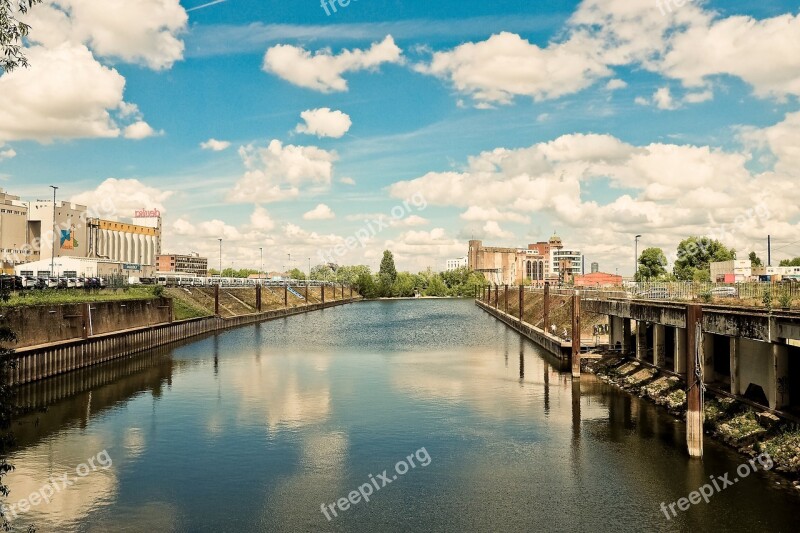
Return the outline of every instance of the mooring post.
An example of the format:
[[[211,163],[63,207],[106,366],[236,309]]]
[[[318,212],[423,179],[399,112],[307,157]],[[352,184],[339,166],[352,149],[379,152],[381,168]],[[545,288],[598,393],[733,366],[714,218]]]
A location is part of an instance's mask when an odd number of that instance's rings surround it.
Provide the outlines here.
[[[549,282],[545,282],[543,296],[543,330],[547,333],[549,326],[549,297],[550,287]]]
[[[325,283],[322,283],[321,286],[321,301],[324,305],[325,301]]]
[[[215,311],[215,315],[218,316],[220,315],[220,300],[219,296],[220,288],[219,284],[215,284],[217,285],[214,285],[214,292],[215,308],[214,306]]]
[[[499,284],[495,284],[495,309],[499,309]]]
[[[573,378],[580,378],[581,374],[581,370],[580,366],[581,360],[581,332],[580,309],[580,292],[576,289],[573,296],[572,323],[572,374]]]
[[[687,446],[690,457],[697,458],[703,458],[703,421],[704,399],[703,366],[703,344],[702,323],[703,311],[701,305],[691,304],[687,306],[686,335],[687,398]]]
[[[256,307],[259,314],[262,310],[262,300],[261,302],[262,295],[261,290],[261,286],[259,283],[256,287]]]
[[[523,323],[524,313],[524,286],[520,284],[519,289],[519,321]]]
[[[310,304],[309,303],[309,298],[308,300],[309,294],[309,283],[307,282],[305,286],[305,295],[306,305]]]
[[[504,284],[504,293],[505,309],[505,313],[508,313],[508,303],[509,305],[508,298],[508,289],[509,287],[507,283],[505,286]]]
[[[284,286],[284,306],[287,307],[288,307],[288,281]]]

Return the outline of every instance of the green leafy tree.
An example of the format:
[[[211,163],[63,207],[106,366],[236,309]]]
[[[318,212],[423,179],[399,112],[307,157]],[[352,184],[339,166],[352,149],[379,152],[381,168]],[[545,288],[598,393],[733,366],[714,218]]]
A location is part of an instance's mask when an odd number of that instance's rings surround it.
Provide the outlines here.
[[[426,288],[424,293],[426,296],[443,297],[448,295],[448,289],[441,276],[437,273],[430,277],[429,282]]]
[[[407,272],[399,272],[392,286],[392,297],[410,297],[415,296],[417,287],[417,277]]]
[[[379,276],[387,276],[389,280],[393,283],[397,276],[397,271],[395,265],[394,258],[392,252],[386,249],[383,253],[383,257],[380,264]]]
[[[332,268],[327,264],[323,264],[312,267],[310,277],[313,280],[321,281],[332,282],[336,281],[336,274]]]
[[[367,273],[365,274],[371,275],[370,267],[366,265],[355,265],[353,266],[342,266],[337,269],[335,273],[335,278],[337,283],[341,283],[349,285],[354,285],[361,275]]]
[[[378,289],[373,276],[367,272],[362,272],[357,279],[353,286],[355,290],[365,298],[375,298],[379,296]]]
[[[306,275],[304,272],[297,268],[293,268],[288,273],[290,278],[296,280],[304,280],[306,279]]]
[[[666,256],[661,248],[652,247],[644,250],[639,257],[639,266],[636,275],[636,281],[646,281],[662,279],[666,276],[667,272],[666,268],[667,262]]]
[[[757,255],[755,251],[751,251],[749,255],[749,259],[752,267],[758,267],[762,266],[762,261]]]
[[[791,259],[783,260],[780,262],[780,266],[800,266],[800,257],[795,257],[797,258]]]
[[[24,53],[23,40],[29,34],[30,26],[18,20],[17,15],[27,13],[28,9],[42,2],[42,0],[0,0],[0,71],[10,72],[19,67],[28,67],[28,62]]]
[[[677,249],[678,257],[673,268],[673,272],[678,280],[687,281],[708,281],[710,277],[710,262],[728,261],[736,258],[736,253],[734,249],[729,249],[718,240],[705,237],[692,236],[680,242]]]

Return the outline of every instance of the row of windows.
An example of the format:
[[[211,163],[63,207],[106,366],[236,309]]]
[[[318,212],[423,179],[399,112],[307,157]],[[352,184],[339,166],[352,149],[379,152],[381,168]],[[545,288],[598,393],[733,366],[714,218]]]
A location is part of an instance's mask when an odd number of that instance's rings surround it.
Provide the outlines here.
[[[5,214],[22,215],[26,215],[27,213],[23,211],[20,211],[8,209],[0,209],[0,213]]]

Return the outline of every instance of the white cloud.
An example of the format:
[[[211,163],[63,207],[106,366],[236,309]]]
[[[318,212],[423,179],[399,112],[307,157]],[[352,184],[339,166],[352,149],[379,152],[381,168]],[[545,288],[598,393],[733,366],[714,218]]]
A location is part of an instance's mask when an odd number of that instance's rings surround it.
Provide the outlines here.
[[[698,92],[690,92],[685,95],[683,100],[688,103],[700,103],[708,101],[713,100],[714,96],[713,91],[709,90]]]
[[[277,45],[268,49],[264,56],[263,68],[265,72],[272,73],[295,85],[323,92],[339,92],[348,90],[347,81],[343,78],[343,74],[362,70],[373,70],[385,63],[402,63],[402,51],[395,43],[391,36],[387,36],[381,43],[373,43],[369,49],[342,50],[339,54],[333,54],[329,48],[312,53],[300,47],[289,45]]]
[[[303,216],[303,220],[329,220],[335,218],[335,214],[330,207],[324,204],[318,204],[313,210],[306,212]]]
[[[597,50],[598,44],[584,34],[575,34],[563,43],[552,43],[545,48],[541,48],[512,33],[503,32],[479,43],[465,43],[449,51],[435,53],[429,64],[416,66],[418,71],[449,80],[459,92],[471,95],[475,102],[483,107],[493,104],[510,104],[515,96],[529,96],[536,100],[550,99],[576,92],[589,86],[598,78],[609,75],[610,71],[600,59]]]
[[[117,137],[120,133],[120,129],[110,114],[110,110],[116,110],[123,102],[124,79],[116,70],[101,66],[84,45],[61,45],[51,50],[37,46],[27,50],[30,68],[17,70],[0,76],[0,119],[0,140],[34,139],[44,143],[56,138]]]
[[[266,231],[271,231],[276,227],[276,223],[272,218],[268,211],[263,206],[256,206],[253,213],[251,214],[250,221],[251,226],[256,229]]]
[[[605,87],[607,90],[612,91],[625,88],[629,85],[623,80],[619,79],[612,79],[608,81]]]
[[[0,161],[13,158],[17,155],[16,151],[10,147],[3,149],[5,145],[1,140],[0,143]]]
[[[124,137],[128,139],[140,140],[146,138],[154,136],[163,135],[163,131],[156,132],[150,125],[143,121],[141,120],[127,126],[124,130]]]
[[[103,217],[114,219],[133,217],[136,210],[147,209],[157,209],[163,214],[167,211],[164,202],[173,195],[173,191],[165,191],[145,184],[136,179],[125,179],[107,178],[96,189],[77,194],[71,197],[69,201],[87,206]]]
[[[652,98],[653,103],[660,109],[665,110],[673,110],[679,107],[677,103],[673,99],[669,87],[660,87],[654,94]]]
[[[268,203],[294,198],[300,194],[301,188],[307,188],[312,191],[326,191],[331,183],[333,172],[333,164],[338,158],[337,153],[312,146],[283,145],[279,140],[272,140],[266,148],[261,148],[250,145],[239,148],[239,153],[246,169],[244,176],[238,181],[228,195],[228,200],[232,202],[249,203],[255,202]]]
[[[341,138],[350,129],[352,122],[349,115],[337,110],[333,111],[329,108],[317,108],[319,109],[307,110],[301,113],[301,117],[306,124],[298,124],[296,128],[296,132],[323,137]]]
[[[418,215],[411,215],[398,219],[393,219],[389,222],[391,227],[414,227],[428,225],[430,221]]]
[[[470,206],[467,211],[459,215],[461,219],[469,221],[509,221],[523,223],[530,223],[530,216],[524,215],[507,210],[501,211],[495,207]]]
[[[349,177],[344,177],[339,180],[342,184],[354,186],[356,183],[354,179]]]
[[[200,143],[200,147],[204,150],[209,150],[217,152],[219,151],[223,151],[230,147],[231,143],[227,141],[222,141],[212,138],[207,141]]]
[[[105,0],[101,3],[94,0],[54,0],[50,3],[31,10],[25,19],[33,28],[31,39],[48,47],[54,47],[63,43],[86,44],[97,56],[120,59],[125,62],[141,64],[156,70],[169,68],[183,57],[184,44],[178,36],[186,30],[188,16],[178,0]]]
[[[513,233],[502,229],[497,221],[487,221],[482,228],[483,232],[486,237],[494,238],[505,239],[513,237]]]

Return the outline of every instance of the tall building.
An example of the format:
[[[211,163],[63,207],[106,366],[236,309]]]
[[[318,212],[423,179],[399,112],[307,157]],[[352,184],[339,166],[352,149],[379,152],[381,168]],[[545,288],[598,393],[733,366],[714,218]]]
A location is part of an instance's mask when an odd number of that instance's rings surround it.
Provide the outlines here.
[[[151,226],[92,218],[88,221],[90,245],[87,257],[92,257],[128,263],[152,266],[156,264],[156,259],[161,252],[161,229],[160,218]],[[141,220],[135,218],[135,223]]]
[[[446,261],[446,271],[451,271],[456,270],[460,268],[468,266],[468,256],[463,256],[465,257],[454,259],[450,259]]]
[[[564,282],[568,281],[575,276],[582,275],[582,255],[580,251],[559,249],[553,252],[552,257],[552,272],[556,278]]]
[[[175,254],[173,255],[159,255],[157,258],[156,267],[158,272],[175,272],[191,274],[195,274],[201,277],[206,277],[208,272],[208,258],[200,257],[199,254],[181,255]]]
[[[18,196],[10,195],[0,188],[0,269],[4,273],[12,273],[15,265],[28,261],[27,232],[27,219],[28,209]]]
[[[598,273],[599,271],[599,263],[597,262],[592,262],[591,265],[591,273]]]

